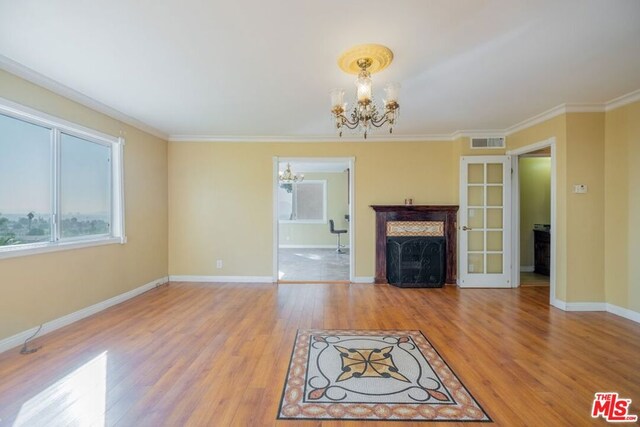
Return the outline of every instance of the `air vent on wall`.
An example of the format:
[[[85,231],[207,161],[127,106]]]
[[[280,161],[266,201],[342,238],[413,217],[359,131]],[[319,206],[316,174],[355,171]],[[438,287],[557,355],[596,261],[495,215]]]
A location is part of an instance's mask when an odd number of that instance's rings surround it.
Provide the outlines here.
[[[478,148],[505,148],[505,137],[484,137],[480,138],[472,137],[471,140],[471,149]]]

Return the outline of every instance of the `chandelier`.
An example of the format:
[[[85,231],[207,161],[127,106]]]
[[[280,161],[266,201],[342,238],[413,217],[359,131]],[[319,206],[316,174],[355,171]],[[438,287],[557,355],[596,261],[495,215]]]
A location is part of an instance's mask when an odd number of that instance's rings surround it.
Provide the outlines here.
[[[335,127],[341,138],[344,127],[361,132],[366,140],[369,131],[375,128],[379,128],[386,124],[391,134],[397,120],[399,111],[398,94],[400,87],[399,83],[389,83],[384,88],[385,96],[383,100],[384,112],[375,104],[372,94],[372,83],[371,74],[380,71],[388,66],[393,58],[393,53],[385,46],[369,44],[354,47],[343,54],[338,61],[339,67],[344,71],[358,76],[355,82],[356,88],[356,102],[351,110],[347,109],[348,104],[344,102],[345,91],[341,89],[332,89],[331,94],[332,113]]]
[[[298,182],[302,182],[304,179],[304,174],[294,174],[291,170],[290,165],[288,162],[285,171],[279,171],[279,182],[285,184],[289,184]]]

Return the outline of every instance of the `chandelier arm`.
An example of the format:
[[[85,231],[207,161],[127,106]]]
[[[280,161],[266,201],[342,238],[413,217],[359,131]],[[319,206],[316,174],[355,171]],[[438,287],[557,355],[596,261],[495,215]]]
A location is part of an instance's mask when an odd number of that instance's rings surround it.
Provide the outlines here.
[[[359,121],[351,121],[344,115],[338,116],[341,120],[342,125],[352,130],[357,128],[359,125]]]
[[[389,118],[385,115],[381,118],[383,119],[377,120],[378,121],[372,119],[370,122],[374,127],[379,128],[388,122],[389,122]]]

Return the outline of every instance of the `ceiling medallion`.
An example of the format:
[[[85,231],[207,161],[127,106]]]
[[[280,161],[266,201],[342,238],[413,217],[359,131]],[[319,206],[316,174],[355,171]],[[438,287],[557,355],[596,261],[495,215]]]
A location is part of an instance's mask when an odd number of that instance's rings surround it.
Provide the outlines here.
[[[359,75],[355,81],[356,89],[356,102],[353,108],[347,113],[347,105],[344,101],[345,90],[341,89],[332,89],[331,94],[332,112],[335,127],[341,138],[344,127],[362,133],[365,139],[372,127],[378,128],[387,124],[391,134],[397,120],[399,111],[398,94],[400,87],[399,83],[390,83],[385,85],[384,113],[380,112],[373,99],[371,74],[385,69],[393,60],[393,52],[385,46],[373,44],[366,44],[353,47],[341,55],[338,61],[338,66],[346,73]]]

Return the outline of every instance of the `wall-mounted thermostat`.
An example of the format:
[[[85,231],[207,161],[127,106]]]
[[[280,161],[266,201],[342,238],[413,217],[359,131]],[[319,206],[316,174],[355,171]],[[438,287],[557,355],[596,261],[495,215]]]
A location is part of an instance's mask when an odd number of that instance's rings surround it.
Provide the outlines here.
[[[588,192],[588,188],[586,184],[577,184],[573,186],[573,193],[579,194],[583,194]]]

